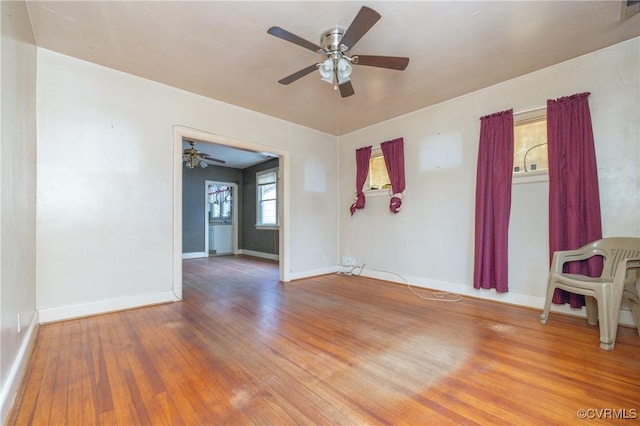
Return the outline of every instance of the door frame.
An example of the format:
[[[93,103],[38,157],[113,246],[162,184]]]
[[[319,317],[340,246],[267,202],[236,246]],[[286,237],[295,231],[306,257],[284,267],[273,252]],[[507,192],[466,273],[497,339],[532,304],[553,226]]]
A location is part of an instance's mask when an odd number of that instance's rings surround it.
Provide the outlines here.
[[[287,150],[226,137],[180,125],[173,125],[173,217],[172,221],[173,231],[173,291],[176,298],[182,300],[182,172],[183,162],[182,157],[183,151],[182,142],[183,138],[197,139],[202,141],[230,146],[235,148],[258,152],[268,152],[278,155],[280,178],[278,184],[278,191],[281,203],[279,213],[279,280],[283,282],[290,282],[290,225],[289,221],[290,215],[290,156]]]
[[[205,216],[204,220],[205,230],[205,252],[210,253],[209,229],[210,225],[208,218],[208,210],[209,206],[208,199],[208,185],[223,185],[231,187],[232,207],[232,216],[231,220],[232,230],[232,254],[238,254],[238,218],[237,214],[238,210],[237,203],[238,202],[237,195],[238,192],[236,183],[211,180],[205,180],[205,185],[204,190],[205,194],[204,205]]]

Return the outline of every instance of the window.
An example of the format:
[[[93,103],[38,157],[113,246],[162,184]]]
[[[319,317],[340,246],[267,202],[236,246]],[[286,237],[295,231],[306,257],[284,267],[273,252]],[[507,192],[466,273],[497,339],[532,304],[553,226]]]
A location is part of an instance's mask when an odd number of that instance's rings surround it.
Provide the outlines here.
[[[278,226],[278,200],[277,191],[278,169],[271,169],[256,173],[257,193],[257,221],[256,226],[274,227]]]
[[[231,196],[232,198],[231,186],[214,184],[208,186],[208,202],[210,206],[210,221],[227,221],[231,219],[232,207]]]
[[[522,175],[533,172],[548,171],[547,146],[547,129],[546,108],[541,108],[530,112],[514,115],[514,154],[513,171],[515,175]]]
[[[387,189],[391,187],[390,181],[386,167],[384,157],[381,148],[373,148],[371,155],[370,162],[368,179],[366,188],[369,190],[374,190]]]

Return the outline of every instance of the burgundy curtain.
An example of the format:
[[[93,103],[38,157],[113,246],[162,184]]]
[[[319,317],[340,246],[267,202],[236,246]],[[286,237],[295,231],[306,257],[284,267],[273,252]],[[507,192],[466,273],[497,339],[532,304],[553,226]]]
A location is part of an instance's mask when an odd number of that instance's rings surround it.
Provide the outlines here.
[[[598,178],[594,144],[588,100],[589,92],[547,101],[548,158],[549,162],[549,227],[550,261],[555,251],[577,249],[602,237]],[[596,256],[586,261],[570,263],[566,271],[591,276],[600,276],[602,269],[602,257]],[[571,307],[578,308],[584,305],[584,296],[556,289],[552,301],[557,304],[569,303]]]
[[[499,292],[508,292],[508,228],[510,212],[514,144],[513,121],[513,111],[509,110],[482,117],[481,123],[477,170],[475,220],[474,288],[494,288]]]
[[[351,205],[350,210],[352,216],[355,213],[356,209],[363,209],[365,206],[365,196],[363,192],[363,187],[369,171],[369,164],[372,146],[356,149],[356,165],[357,169],[356,174],[356,201]]]
[[[385,163],[390,180],[393,194],[390,201],[390,210],[394,213],[398,213],[401,209],[403,193],[405,189],[404,149],[403,138],[398,138],[393,140],[381,143],[381,148],[384,157]]]

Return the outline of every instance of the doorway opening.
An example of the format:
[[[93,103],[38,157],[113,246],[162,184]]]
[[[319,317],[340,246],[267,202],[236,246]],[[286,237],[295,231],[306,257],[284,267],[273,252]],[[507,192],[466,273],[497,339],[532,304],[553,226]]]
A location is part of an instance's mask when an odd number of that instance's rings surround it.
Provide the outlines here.
[[[278,191],[280,195],[278,245],[279,277],[280,281],[286,282],[290,281],[289,274],[289,195],[290,191],[289,172],[289,157],[288,152],[281,149],[230,138],[182,126],[174,126],[173,195],[173,290],[178,298],[182,299],[182,280],[183,204],[183,140],[195,140],[207,143],[221,145],[239,150],[262,153],[267,153],[279,159],[280,177],[278,183]],[[240,246],[237,252],[241,252]]]

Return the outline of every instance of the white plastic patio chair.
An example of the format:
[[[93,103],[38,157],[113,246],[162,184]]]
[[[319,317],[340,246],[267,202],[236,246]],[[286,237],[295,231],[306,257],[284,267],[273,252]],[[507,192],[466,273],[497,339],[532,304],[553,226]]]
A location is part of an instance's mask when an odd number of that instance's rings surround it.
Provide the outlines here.
[[[623,289],[635,280],[636,274],[628,272],[640,268],[636,258],[640,258],[640,238],[615,237],[598,240],[575,250],[559,251],[554,253],[548,281],[545,304],[541,317],[541,323],[545,325],[549,317],[549,311],[555,289],[559,288],[573,293],[585,295],[588,324],[595,324],[599,322],[600,338],[600,348],[610,351],[614,348]],[[604,267],[600,277],[590,277],[578,274],[563,273],[563,265],[569,262],[584,260],[597,255],[604,257]]]

